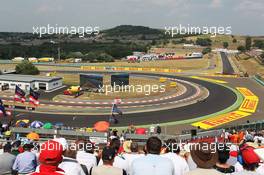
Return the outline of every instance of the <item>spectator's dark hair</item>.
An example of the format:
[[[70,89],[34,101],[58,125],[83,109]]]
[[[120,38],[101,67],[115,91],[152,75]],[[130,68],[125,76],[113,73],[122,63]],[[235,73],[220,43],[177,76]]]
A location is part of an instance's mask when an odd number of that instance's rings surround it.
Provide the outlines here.
[[[162,144],[161,140],[157,137],[150,137],[147,141],[146,148],[147,146],[147,152],[151,154],[160,154]]]
[[[225,164],[229,158],[230,156],[230,148],[225,145],[221,147],[219,146],[217,146],[218,158],[218,162],[221,164]]]
[[[180,153],[180,148],[178,144],[177,143],[176,139],[168,139],[166,142],[166,146],[165,144],[166,149],[166,153],[170,152],[178,154]]]
[[[23,147],[24,151],[29,151],[33,148],[34,148],[33,144],[25,144]]]
[[[63,152],[63,156],[68,157],[74,159],[76,159],[77,150],[71,149],[70,150],[71,146],[69,146],[69,148],[65,151]]]
[[[89,140],[79,139],[81,140],[77,140],[76,143],[78,147],[78,150],[81,150],[87,152],[85,153],[89,153],[93,154],[94,152],[95,147],[93,143]]]
[[[132,142],[130,146],[131,152],[135,152],[133,153],[138,152],[138,144],[136,142]]]
[[[117,152],[118,151],[121,145],[120,140],[116,138],[113,138],[110,143],[110,147],[114,148]]]
[[[9,142],[5,144],[3,148],[3,151],[6,152],[11,152],[12,148],[12,146]]]
[[[243,162],[243,168],[246,170],[251,171],[255,171],[259,166],[259,164],[257,163],[251,164],[247,164]]]

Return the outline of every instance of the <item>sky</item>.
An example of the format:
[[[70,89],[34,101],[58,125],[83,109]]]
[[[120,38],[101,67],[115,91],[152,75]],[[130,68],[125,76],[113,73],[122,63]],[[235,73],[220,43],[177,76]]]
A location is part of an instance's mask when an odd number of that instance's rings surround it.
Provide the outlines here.
[[[162,28],[182,25],[199,26],[232,27],[232,34],[253,35],[264,35],[264,0],[8,0],[6,1],[2,0],[0,7],[0,32],[33,32],[33,27],[40,26],[54,25],[61,26],[97,26],[101,29],[105,29],[125,24],[134,25],[141,25],[156,28]]]

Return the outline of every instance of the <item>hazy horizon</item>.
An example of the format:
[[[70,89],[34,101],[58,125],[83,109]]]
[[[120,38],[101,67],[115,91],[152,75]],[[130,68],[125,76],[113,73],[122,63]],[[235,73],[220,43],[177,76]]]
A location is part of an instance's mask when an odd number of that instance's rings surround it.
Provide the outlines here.
[[[35,26],[47,26],[48,24],[62,26],[98,26],[102,29],[107,29],[121,25],[133,25],[144,26],[153,28],[162,29],[166,26],[190,25],[191,26],[221,26],[225,27],[232,26],[232,34],[237,35],[245,35],[264,36],[264,0],[199,0],[201,1],[193,0],[147,0],[143,1],[135,0],[114,0],[110,1],[102,0],[93,1],[89,0],[78,0],[74,1],[66,0],[29,0],[25,1],[17,0],[9,0],[1,3],[0,10],[0,32],[33,32],[32,29]]]

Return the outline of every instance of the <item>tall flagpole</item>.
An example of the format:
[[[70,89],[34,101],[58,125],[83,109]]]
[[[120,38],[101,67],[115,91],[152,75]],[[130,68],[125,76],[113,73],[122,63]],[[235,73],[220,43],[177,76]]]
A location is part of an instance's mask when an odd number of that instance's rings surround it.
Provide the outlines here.
[[[12,114],[13,118],[12,116],[10,123],[12,124],[12,119],[14,122],[15,125],[15,113],[16,111],[15,110],[16,106],[15,108],[16,103],[15,105],[16,101],[15,100],[16,91],[15,89],[15,94],[13,100],[13,116]]]

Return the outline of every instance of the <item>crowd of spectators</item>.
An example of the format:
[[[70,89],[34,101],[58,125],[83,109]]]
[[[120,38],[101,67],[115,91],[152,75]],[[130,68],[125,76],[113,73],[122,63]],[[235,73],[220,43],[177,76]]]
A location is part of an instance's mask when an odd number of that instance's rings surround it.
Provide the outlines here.
[[[155,136],[150,137],[143,146],[135,141],[121,139],[117,134],[113,134],[108,143],[103,145],[90,142],[89,140],[82,140],[68,141],[64,138],[57,138],[44,142],[24,139],[13,141],[8,141],[0,145],[0,174],[21,174],[44,175],[57,175],[61,174],[72,175],[170,175],[200,175],[204,174],[213,175],[227,174],[240,175],[259,175],[264,174],[264,166],[263,162],[264,158],[264,141],[263,132],[245,131],[233,132],[225,132],[217,142],[198,142],[194,140],[188,143],[182,143],[175,139],[170,139],[163,141]]]

